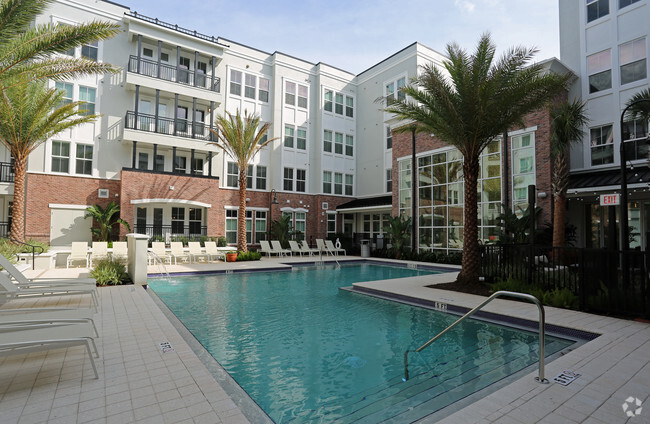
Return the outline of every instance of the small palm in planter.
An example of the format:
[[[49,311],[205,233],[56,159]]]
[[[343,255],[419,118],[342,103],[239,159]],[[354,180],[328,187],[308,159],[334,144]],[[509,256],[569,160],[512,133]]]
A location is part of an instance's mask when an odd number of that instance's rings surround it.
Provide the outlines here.
[[[238,255],[236,251],[228,251],[230,252],[226,252],[226,262],[235,262],[237,259],[237,255]]]

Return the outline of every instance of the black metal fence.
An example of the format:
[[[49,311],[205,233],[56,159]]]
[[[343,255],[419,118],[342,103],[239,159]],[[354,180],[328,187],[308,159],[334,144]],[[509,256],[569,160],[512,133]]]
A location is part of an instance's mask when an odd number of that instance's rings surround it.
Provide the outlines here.
[[[0,238],[8,238],[10,234],[10,232],[11,222],[9,221],[0,221]]]
[[[533,245],[483,245],[481,249],[481,275],[488,281],[494,281],[510,278],[525,282],[534,287],[549,290],[567,288],[578,297],[580,310],[617,315],[650,317],[650,293],[649,289],[650,269],[650,252],[632,250],[623,252],[612,250],[576,248],[571,247],[557,248]],[[622,268],[621,263],[627,265]]]
[[[127,111],[125,119],[125,128],[156,133],[203,140],[212,141],[217,141],[217,136],[210,131],[210,126],[200,122],[193,122],[188,119],[159,117],[156,119],[155,115],[139,113],[137,115],[132,111]]]
[[[14,182],[14,168],[13,164],[5,162],[0,162],[0,182]]]
[[[217,92],[220,92],[220,78],[208,76],[202,72],[198,71],[196,73],[192,70],[163,63],[159,63],[155,61],[142,58],[138,60],[137,56],[131,55],[129,58],[128,71],[137,73],[169,81],[202,88]]]
[[[152,241],[161,241],[166,242],[175,241],[181,238],[185,238],[189,240],[207,236],[207,226],[203,226],[191,223],[188,225],[177,224],[169,225],[134,225],[135,233],[148,235]]]

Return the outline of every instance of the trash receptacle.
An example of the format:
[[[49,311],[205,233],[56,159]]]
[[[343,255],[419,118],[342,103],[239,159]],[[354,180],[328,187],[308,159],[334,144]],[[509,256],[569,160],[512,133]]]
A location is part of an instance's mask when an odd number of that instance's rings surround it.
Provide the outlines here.
[[[366,257],[370,257],[370,240],[364,239],[365,240],[361,240],[361,257],[368,258]]]
[[[376,238],[376,248],[379,250],[383,249],[384,245],[384,238],[383,234],[378,234]]]

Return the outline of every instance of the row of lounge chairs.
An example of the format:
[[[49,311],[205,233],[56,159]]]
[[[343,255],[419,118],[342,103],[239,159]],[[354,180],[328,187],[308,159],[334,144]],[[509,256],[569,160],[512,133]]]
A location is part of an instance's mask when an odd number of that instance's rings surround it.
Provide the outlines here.
[[[111,252],[109,257],[108,242],[92,242],[92,251],[89,252],[87,242],[72,242],[71,252],[67,260],[67,265],[68,269],[73,263],[85,263],[86,268],[92,267],[93,261],[111,259],[115,262],[121,262],[123,263],[127,261],[128,253],[127,242],[113,242],[112,252]]]
[[[303,240],[299,243],[293,240],[289,240],[290,249],[284,249],[278,240],[272,240],[270,243],[264,240],[260,241],[261,248],[259,252],[264,253],[268,256],[275,254],[279,256],[286,256],[295,254],[299,254],[301,257],[304,254],[311,256],[315,254],[324,254],[336,256],[341,252],[346,256],[346,250],[344,249],[335,247],[331,240],[316,239],[317,245],[317,249],[310,248],[306,241]]]
[[[27,353],[65,347],[82,346],[86,348],[96,378],[100,378],[94,359],[99,356],[94,339],[99,336],[93,318],[93,311],[88,309],[56,307],[58,308],[0,308],[0,356]],[[23,274],[4,256],[0,255],[0,266],[5,269],[0,274],[0,304],[8,303],[17,299],[59,296],[91,296],[94,311],[99,306],[95,279],[29,279]]]
[[[225,253],[217,248],[216,242],[207,240],[204,244],[204,251],[201,247],[200,242],[189,242],[188,245],[189,250],[187,252],[181,242],[170,242],[170,251],[167,251],[164,242],[153,242],[151,252],[160,259],[163,263],[168,260],[171,266],[172,262],[176,265],[179,261],[188,261],[189,263],[202,261],[209,262],[220,260],[225,260]]]

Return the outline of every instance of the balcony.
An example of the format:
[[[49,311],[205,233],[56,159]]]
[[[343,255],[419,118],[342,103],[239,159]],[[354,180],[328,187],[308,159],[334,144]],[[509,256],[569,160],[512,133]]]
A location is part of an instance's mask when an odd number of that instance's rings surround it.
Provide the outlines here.
[[[2,162],[0,162],[0,183],[13,183],[14,181],[14,168],[12,163]]]
[[[174,223],[171,225],[134,225],[135,233],[147,235],[153,241],[163,241],[167,243],[174,241],[181,237],[184,237],[190,239],[197,239],[202,236],[207,236],[207,226],[203,226],[198,223],[189,223],[187,226],[182,223]]]
[[[125,119],[125,128],[128,129],[187,138],[208,141],[217,141],[217,136],[210,131],[208,126],[201,122],[193,122],[186,119],[177,118],[177,119],[161,117],[156,118],[154,115],[136,113],[132,111],[127,111]]]
[[[137,56],[131,55],[129,59],[128,68],[129,72],[135,73],[185,85],[195,87],[206,89],[218,93],[220,92],[220,77],[208,77],[207,75],[182,68],[142,58],[138,60]]]

